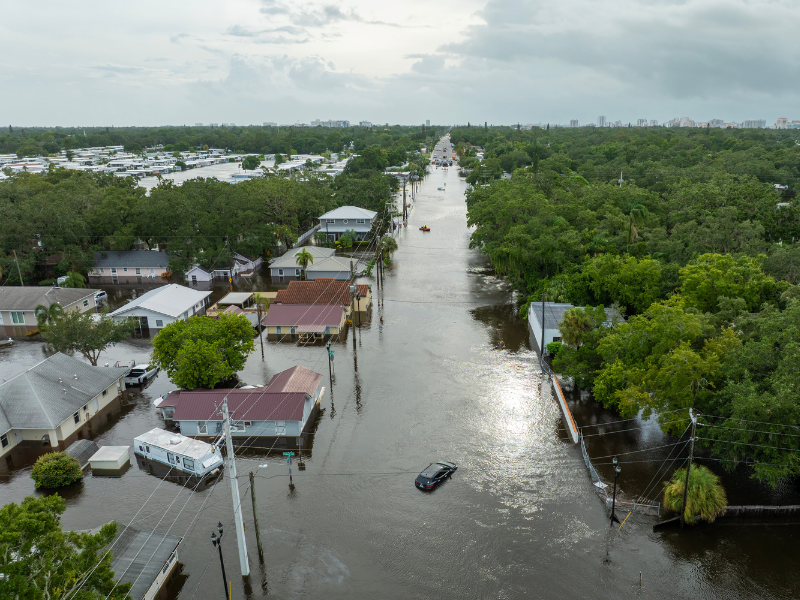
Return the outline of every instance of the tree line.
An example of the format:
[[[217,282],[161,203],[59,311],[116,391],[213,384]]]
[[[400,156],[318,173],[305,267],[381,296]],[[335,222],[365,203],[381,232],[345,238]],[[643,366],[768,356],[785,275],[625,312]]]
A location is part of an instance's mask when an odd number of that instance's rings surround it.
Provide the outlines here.
[[[569,302],[580,308],[566,312],[561,329],[563,343],[553,359],[554,369],[575,378],[579,387],[592,391],[596,400],[628,417],[655,411],[665,431],[680,435],[688,424],[685,408],[693,407],[704,416],[699,440],[725,468],[750,463],[755,477],[773,484],[800,473],[800,437],[792,433],[800,425],[799,376],[796,367],[800,358],[800,211],[792,193],[775,187],[780,180],[794,186],[800,172],[800,148],[788,132],[713,131],[559,130],[528,132],[508,131],[508,138],[497,131],[475,128],[453,131],[451,140],[486,143],[484,160],[475,164],[470,175],[480,172],[484,163],[520,153],[511,180],[493,180],[485,167],[467,196],[469,224],[475,228],[470,242],[487,255],[498,273],[509,277],[524,296],[523,314],[531,301]],[[598,177],[601,164],[623,169],[623,177]],[[661,152],[641,162],[649,145],[660,146]],[[668,177],[645,173],[649,161]],[[702,146],[706,155],[698,161],[686,159]],[[616,151],[604,152],[613,140]],[[625,323],[612,317],[623,314]],[[757,166],[750,159],[761,156]]]

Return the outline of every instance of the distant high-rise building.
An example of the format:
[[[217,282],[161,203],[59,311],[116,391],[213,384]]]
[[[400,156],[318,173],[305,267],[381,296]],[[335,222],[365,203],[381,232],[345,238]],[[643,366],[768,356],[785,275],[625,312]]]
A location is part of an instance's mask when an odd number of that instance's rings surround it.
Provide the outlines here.
[[[652,127],[657,127],[658,125],[658,121],[654,119],[649,121],[649,126]]]
[[[606,117],[604,116],[599,116],[597,120],[597,126],[600,127],[605,127],[606,125]]]
[[[694,127],[695,125],[695,121],[688,117],[683,117],[681,118],[680,119],[679,126],[682,127]]]
[[[277,123],[275,122],[263,122],[263,126],[268,126],[277,127]]]
[[[430,127],[430,121],[428,118],[425,123],[426,125],[426,127]]]
[[[637,119],[637,127],[646,127],[648,122],[647,119]]]
[[[778,118],[774,126],[775,129],[787,129],[789,124],[789,122],[787,118]]]
[[[359,124],[360,127],[372,127],[372,123],[368,121],[360,121]]]
[[[310,127],[317,127],[340,128],[346,128],[350,127],[350,122],[346,120],[334,120],[322,121],[317,119],[310,122]]]
[[[755,120],[744,120],[742,123],[742,128],[766,128],[766,119],[757,119]]]
[[[724,127],[725,123],[724,120],[720,119],[712,119],[707,123],[712,127]]]
[[[570,127],[574,128],[579,127],[579,122],[577,119],[573,119],[571,120],[570,121]]]

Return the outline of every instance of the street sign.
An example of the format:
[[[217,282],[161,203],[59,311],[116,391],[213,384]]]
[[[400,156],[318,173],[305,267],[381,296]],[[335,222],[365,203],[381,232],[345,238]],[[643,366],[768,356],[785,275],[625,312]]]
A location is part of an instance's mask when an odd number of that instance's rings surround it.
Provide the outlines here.
[[[286,456],[292,456],[296,453],[292,452],[283,452],[283,455]]]

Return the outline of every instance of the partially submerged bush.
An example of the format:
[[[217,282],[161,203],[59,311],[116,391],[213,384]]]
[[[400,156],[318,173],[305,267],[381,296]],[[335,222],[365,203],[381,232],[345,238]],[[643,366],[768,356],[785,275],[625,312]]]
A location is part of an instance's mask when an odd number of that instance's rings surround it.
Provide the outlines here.
[[[52,452],[42,456],[36,461],[31,474],[37,488],[54,488],[66,486],[81,480],[83,475],[79,461],[75,458],[68,455],[62,452]]]

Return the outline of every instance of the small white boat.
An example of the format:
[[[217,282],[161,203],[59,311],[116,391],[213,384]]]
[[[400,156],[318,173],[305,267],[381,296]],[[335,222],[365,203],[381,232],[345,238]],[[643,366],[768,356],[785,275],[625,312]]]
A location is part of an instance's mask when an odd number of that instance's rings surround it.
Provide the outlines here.
[[[139,365],[134,365],[124,379],[126,385],[142,385],[152,378],[156,376],[160,368],[145,364],[137,364]]]
[[[134,437],[134,450],[135,454],[147,460],[153,461],[190,475],[201,477],[214,473],[223,466],[223,459],[219,450],[213,445],[166,430],[156,428]]]

